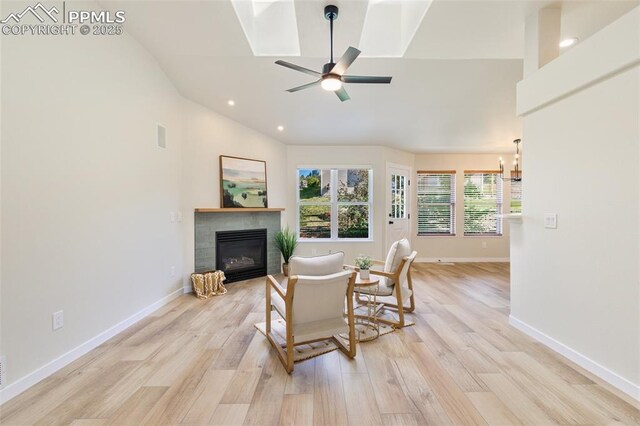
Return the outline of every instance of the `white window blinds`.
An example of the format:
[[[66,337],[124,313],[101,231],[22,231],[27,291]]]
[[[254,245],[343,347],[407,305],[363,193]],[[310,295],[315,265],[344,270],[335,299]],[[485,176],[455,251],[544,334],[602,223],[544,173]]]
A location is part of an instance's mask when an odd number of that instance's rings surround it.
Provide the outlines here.
[[[418,235],[455,235],[455,224],[456,178],[455,171],[419,171],[417,175],[418,228]]]
[[[503,184],[498,171],[465,171],[464,176],[464,235],[502,235],[502,220],[498,215],[502,213],[503,193]]]
[[[510,213],[522,213],[522,181],[512,181],[510,188],[510,199],[511,197],[510,206]],[[511,176],[512,178],[516,177],[515,171],[511,171]],[[520,178],[522,175],[521,171],[520,170],[518,174]]]

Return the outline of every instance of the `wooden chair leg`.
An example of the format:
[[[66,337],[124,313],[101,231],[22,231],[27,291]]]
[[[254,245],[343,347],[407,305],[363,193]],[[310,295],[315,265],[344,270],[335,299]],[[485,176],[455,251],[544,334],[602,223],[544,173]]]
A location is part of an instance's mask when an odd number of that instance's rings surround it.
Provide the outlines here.
[[[411,269],[409,268],[407,275],[408,287],[411,292],[410,301],[410,306],[407,312],[413,312],[415,309],[415,305],[414,292],[412,280]]]
[[[286,363],[285,367],[286,371],[290,374],[294,369],[294,341],[292,327],[292,319],[290,314],[290,310],[287,310],[286,331]]]
[[[404,318],[404,313],[402,293],[402,288],[400,284],[396,284],[395,288],[398,313],[399,322],[398,323],[398,327],[400,328],[404,327],[405,323]]]
[[[266,299],[265,314],[265,326],[266,334],[269,335],[271,331],[271,294],[270,287],[268,279],[267,278],[266,287],[266,294],[265,301]]]

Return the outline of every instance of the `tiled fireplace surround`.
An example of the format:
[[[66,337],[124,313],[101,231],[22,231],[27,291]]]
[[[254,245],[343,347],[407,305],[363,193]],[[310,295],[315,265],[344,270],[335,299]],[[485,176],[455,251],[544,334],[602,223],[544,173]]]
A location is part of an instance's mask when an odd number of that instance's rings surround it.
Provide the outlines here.
[[[274,234],[281,229],[281,213],[277,211],[241,212],[201,212],[195,211],[195,272],[200,273],[216,269],[216,258],[215,247],[216,231],[227,231],[267,228],[267,273],[272,274],[280,273],[281,268],[281,256],[274,242]]]

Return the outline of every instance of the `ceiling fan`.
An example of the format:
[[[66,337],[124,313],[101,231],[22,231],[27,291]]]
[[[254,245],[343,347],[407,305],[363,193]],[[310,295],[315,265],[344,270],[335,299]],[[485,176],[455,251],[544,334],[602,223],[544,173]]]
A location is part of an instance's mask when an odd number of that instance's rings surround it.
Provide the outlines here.
[[[320,78],[311,83],[286,90],[291,93],[319,85],[325,90],[335,92],[339,99],[343,102],[350,99],[342,83],[347,83],[390,84],[392,77],[368,76],[354,76],[344,75],[348,68],[355,60],[362,51],[350,46],[336,64],[334,63],[333,52],[333,22],[338,16],[338,7],[334,5],[329,5],[324,8],[324,15],[326,19],[330,21],[330,62],[323,65],[322,73],[287,62],[281,60],[275,61],[276,64]]]

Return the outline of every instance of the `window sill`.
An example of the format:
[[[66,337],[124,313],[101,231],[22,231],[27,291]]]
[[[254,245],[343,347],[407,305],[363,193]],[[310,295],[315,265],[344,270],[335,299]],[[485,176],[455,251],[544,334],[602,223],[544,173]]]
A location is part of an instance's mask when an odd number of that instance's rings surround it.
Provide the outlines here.
[[[498,215],[498,217],[505,219],[509,222],[514,223],[522,223],[522,213],[508,213],[510,214],[506,214]]]
[[[417,234],[417,237],[434,237],[438,238],[447,237],[456,237],[456,234]]]
[[[487,238],[504,237],[504,234],[471,234],[469,235],[467,234],[462,235],[465,237],[472,238]]]

